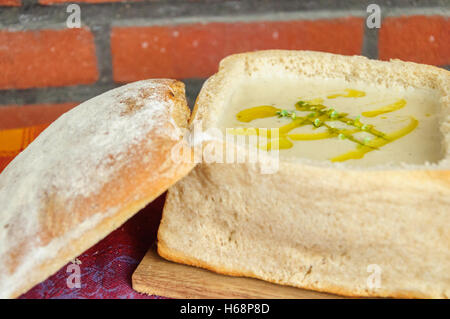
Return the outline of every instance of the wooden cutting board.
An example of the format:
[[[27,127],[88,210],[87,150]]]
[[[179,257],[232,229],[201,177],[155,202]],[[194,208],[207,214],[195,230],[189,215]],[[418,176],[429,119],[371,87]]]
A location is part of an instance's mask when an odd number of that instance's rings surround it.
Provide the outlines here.
[[[151,247],[132,276],[132,286],[136,291],[147,294],[163,296],[173,298],[187,298],[191,299],[206,298],[219,298],[240,299],[244,298],[253,299],[273,298],[292,299],[312,299],[343,298],[339,296],[269,283],[264,281],[250,278],[225,276],[200,268],[179,264],[165,260],[157,254],[155,247]]]

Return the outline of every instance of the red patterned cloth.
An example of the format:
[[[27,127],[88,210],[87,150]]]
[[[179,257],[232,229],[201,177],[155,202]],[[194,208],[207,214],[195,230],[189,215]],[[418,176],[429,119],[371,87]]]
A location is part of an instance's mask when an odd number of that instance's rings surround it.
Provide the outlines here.
[[[67,269],[70,263],[61,268],[58,272],[20,297],[21,298],[128,298],[162,298],[157,296],[148,296],[135,292],[131,287],[131,276],[148,249],[155,240],[157,230],[161,216],[165,195],[162,195],[119,228],[78,257],[81,277],[81,288],[69,288],[67,281],[73,271]],[[10,161],[44,130],[47,125],[38,125],[36,126],[4,130],[0,130],[0,173]]]
[[[103,298],[137,298],[141,299],[154,298],[162,298],[158,296],[149,296],[135,292],[131,286],[131,276],[148,249],[155,240],[160,219],[165,195],[162,195],[133,217],[117,230],[79,256],[81,272],[81,288],[68,289],[67,280],[70,274],[67,270],[68,264],[63,267],[55,274],[20,297],[21,298],[80,298],[84,299]]]

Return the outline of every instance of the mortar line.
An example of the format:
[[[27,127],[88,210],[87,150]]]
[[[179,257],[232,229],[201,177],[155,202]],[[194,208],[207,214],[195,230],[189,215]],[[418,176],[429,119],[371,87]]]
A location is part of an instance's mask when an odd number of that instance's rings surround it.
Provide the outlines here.
[[[130,11],[121,12],[121,6],[112,6],[116,4],[107,4],[107,7],[95,7],[91,5],[79,4],[82,12],[82,24],[89,26],[100,25],[125,26],[179,25],[193,23],[230,22],[283,21],[300,20],[334,19],[348,17],[366,17],[366,6],[362,6],[361,9],[339,9],[333,10],[327,9],[301,10],[293,12],[287,12],[283,11],[246,14],[241,14],[234,12],[226,12],[220,15],[214,15],[210,13],[190,15],[190,14],[183,15],[183,11],[176,12],[177,16],[170,16],[170,12],[175,11],[167,9],[166,17],[153,16],[152,3],[145,3],[141,10],[138,4],[130,4]],[[31,30],[49,28],[63,28],[68,15],[65,11],[66,6],[53,6],[48,9],[40,7],[32,14],[22,9],[12,8],[4,10],[0,13],[0,29],[21,30]],[[401,16],[422,15],[428,16],[433,15],[448,17],[450,13],[450,9],[439,7],[392,8],[381,5],[383,17]],[[2,18],[2,14],[6,15],[8,10],[15,10],[15,18],[8,15],[8,19],[16,22],[8,24],[2,23],[6,18]],[[110,13],[106,18],[104,9]],[[28,20],[27,15],[33,18]],[[38,0],[25,0],[34,2]],[[165,9],[159,6],[159,10]]]

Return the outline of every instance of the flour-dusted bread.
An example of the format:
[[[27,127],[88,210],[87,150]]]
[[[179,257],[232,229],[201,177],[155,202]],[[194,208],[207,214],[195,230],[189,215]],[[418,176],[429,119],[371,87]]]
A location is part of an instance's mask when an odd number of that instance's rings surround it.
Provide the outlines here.
[[[318,161],[300,157],[280,157],[278,172],[262,175],[259,163],[201,163],[188,175],[169,190],[158,235],[158,253],[166,259],[209,269],[223,274],[253,277],[281,284],[351,296],[372,296],[450,298],[450,72],[434,67],[395,60],[390,62],[373,61],[359,56],[350,57],[324,53],[300,51],[264,51],[230,56],[221,62],[219,72],[206,81],[197,100],[191,124],[204,130],[223,127],[222,118],[231,112],[230,105],[240,87],[260,78],[271,80],[274,87],[278,79],[290,79],[294,81],[317,78],[327,85],[328,81],[340,80],[348,86],[364,84],[374,85],[384,92],[399,90],[410,92],[427,90],[438,97],[435,117],[438,137],[441,148],[435,155],[439,158],[421,163],[407,163],[386,158],[386,162],[363,167],[342,162]],[[221,141],[204,133],[204,147]],[[419,145],[412,142],[409,149],[413,152]]]
[[[63,115],[53,123],[32,143],[8,165],[0,176],[0,297],[5,298],[17,297],[58,270],[66,263],[103,238],[164,191],[192,168],[191,164],[172,161],[171,151],[181,140],[186,130],[189,113],[184,94],[184,84],[174,80],[158,79],[137,82],[112,90],[81,104]]]

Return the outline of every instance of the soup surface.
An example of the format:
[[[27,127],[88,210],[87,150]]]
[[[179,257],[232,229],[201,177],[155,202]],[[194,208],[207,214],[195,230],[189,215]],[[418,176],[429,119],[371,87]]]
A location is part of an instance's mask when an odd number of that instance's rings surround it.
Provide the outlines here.
[[[221,120],[222,130],[235,135],[258,136],[258,147],[264,149],[279,148],[281,157],[298,157],[336,162],[347,162],[359,166],[366,166],[389,163],[409,163],[418,164],[438,162],[442,157],[441,136],[438,124],[439,94],[433,90],[417,89],[389,89],[331,79],[305,79],[301,81],[292,79],[261,79],[251,79],[239,87],[230,98],[229,105],[225,110]],[[278,128],[278,135],[270,135],[265,129]]]

